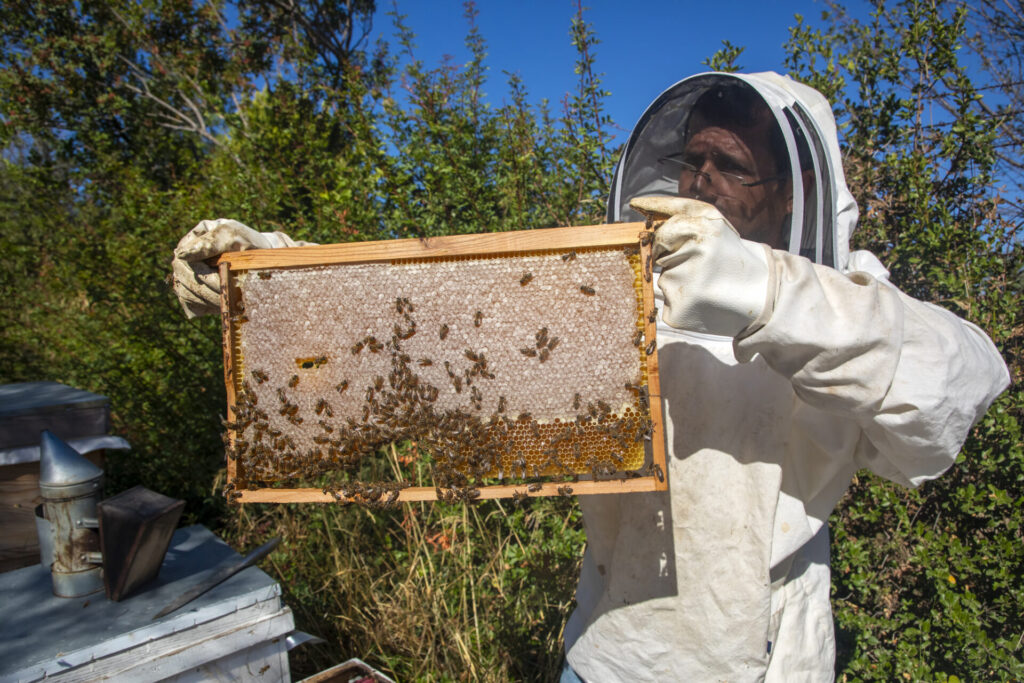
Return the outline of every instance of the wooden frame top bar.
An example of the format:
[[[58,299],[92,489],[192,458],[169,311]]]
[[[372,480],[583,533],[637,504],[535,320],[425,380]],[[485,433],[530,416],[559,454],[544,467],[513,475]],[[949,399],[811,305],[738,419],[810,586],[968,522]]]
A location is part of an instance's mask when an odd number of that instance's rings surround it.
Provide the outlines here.
[[[637,243],[638,233],[644,229],[644,222],[626,223],[476,234],[440,236],[382,241],[353,242],[282,249],[257,249],[223,254],[218,260],[217,264],[228,264],[230,271],[236,271],[257,268],[275,268],[299,266],[311,266],[391,260],[467,256],[528,251],[572,249],[619,246]]]

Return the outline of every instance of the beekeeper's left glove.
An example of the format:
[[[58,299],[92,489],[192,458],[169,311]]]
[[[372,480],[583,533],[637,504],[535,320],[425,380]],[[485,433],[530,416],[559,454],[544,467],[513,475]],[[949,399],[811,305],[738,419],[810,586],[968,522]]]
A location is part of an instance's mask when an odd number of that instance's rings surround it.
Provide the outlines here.
[[[745,240],[713,205],[696,200],[676,197],[643,197],[630,201],[631,207],[650,217],[668,219],[656,229],[653,247],[653,259],[662,269],[658,283],[665,297],[663,321],[675,328],[724,336],[735,337],[745,330],[764,310],[767,302],[769,279],[768,261],[770,249],[765,245]]]
[[[172,264],[173,288],[188,319],[220,311],[220,279],[217,269],[208,265],[203,261],[231,251],[299,246],[305,246],[313,243],[292,240],[289,236],[281,232],[261,233],[237,221],[229,219],[203,220],[181,239],[175,249]]]

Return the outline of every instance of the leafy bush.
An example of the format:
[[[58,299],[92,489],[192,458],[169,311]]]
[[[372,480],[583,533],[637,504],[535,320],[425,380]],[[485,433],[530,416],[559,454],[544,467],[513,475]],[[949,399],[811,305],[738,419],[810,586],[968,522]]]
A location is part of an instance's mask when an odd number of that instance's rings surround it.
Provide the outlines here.
[[[0,143],[5,151],[0,171],[1,381],[57,380],[110,396],[115,430],[135,447],[110,462],[111,492],[139,483],[187,500],[187,516],[248,547],[277,532],[287,539],[266,566],[281,580],[300,627],[328,638],[329,645],[296,655],[297,671],[311,671],[359,655],[403,679],[551,679],[560,667],[561,629],[569,612],[583,540],[577,507],[568,500],[534,501],[525,509],[491,501],[472,508],[412,505],[384,513],[334,506],[253,506],[227,510],[220,496],[224,467],[219,435],[224,399],[217,320],[185,321],[166,281],[171,247],[200,218],[235,217],[261,230],[282,229],[300,239],[327,242],[600,223],[615,153],[595,58],[596,38],[578,11],[568,33],[577,50],[578,89],[557,107],[530,104],[526,85],[512,75],[501,107],[486,104],[485,44],[467,5],[469,62],[428,67],[415,59],[410,28],[394,13],[395,40],[366,51],[359,40],[373,3],[192,3],[151,0],[121,5],[16,0],[0,5]],[[1015,149],[992,114],[959,58],[968,16],[958,4],[881,3],[866,26],[834,7],[818,26],[798,20],[787,46],[791,73],[829,95],[841,124],[847,177],[863,212],[856,244],[879,253],[900,288],[966,316],[990,332],[1011,366],[1014,383],[973,431],[957,464],[947,475],[912,492],[862,474],[833,517],[834,604],[839,638],[838,676],[845,680],[983,680],[1020,678],[1024,605],[1021,294],[1024,275],[1017,219],[998,191],[1004,180],[1000,151]],[[729,42],[710,63],[733,70],[742,50]]]

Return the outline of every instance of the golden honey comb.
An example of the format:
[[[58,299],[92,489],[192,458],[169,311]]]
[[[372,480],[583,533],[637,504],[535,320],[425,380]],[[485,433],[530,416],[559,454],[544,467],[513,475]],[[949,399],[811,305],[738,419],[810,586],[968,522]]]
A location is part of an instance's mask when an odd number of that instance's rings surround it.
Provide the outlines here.
[[[410,440],[429,453],[435,483],[440,487],[472,487],[488,479],[520,481],[527,477],[635,471],[646,463],[645,438],[653,433],[647,386],[646,330],[654,330],[644,311],[644,264],[638,248],[617,246],[275,268],[238,269],[232,280],[235,289],[229,313],[234,397],[231,419],[234,482],[241,488],[311,479],[325,472],[355,468],[388,444]]]

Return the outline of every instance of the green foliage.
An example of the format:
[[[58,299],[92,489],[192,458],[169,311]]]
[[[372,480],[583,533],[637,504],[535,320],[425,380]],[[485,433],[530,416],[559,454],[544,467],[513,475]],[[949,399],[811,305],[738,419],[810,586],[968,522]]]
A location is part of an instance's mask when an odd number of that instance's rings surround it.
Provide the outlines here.
[[[737,46],[726,40],[722,40],[723,47],[718,50],[708,59],[703,60],[702,63],[713,71],[730,72],[738,72],[741,68],[736,62],[746,48],[742,46]]]
[[[220,438],[224,399],[218,320],[185,320],[166,280],[173,245],[199,219],[233,216],[260,230],[282,230],[299,239],[330,242],[530,228],[600,221],[614,158],[594,51],[596,40],[578,8],[568,35],[578,51],[579,91],[567,97],[555,114],[547,104],[532,105],[523,82],[511,75],[504,105],[486,104],[486,46],[467,4],[469,62],[428,67],[415,59],[412,34],[396,13],[394,47],[381,43],[368,55],[358,34],[372,15],[373,3],[257,2],[226,6],[220,2],[54,3],[24,0],[2,6],[0,69],[0,233],[2,334],[0,382],[53,379],[110,396],[114,431],[130,440],[134,450],[109,460],[108,494],[138,484],[187,500],[186,515],[243,545],[278,530],[287,541],[271,562],[303,627],[331,641],[296,666],[311,671],[359,655],[405,679],[550,679],[561,663],[561,630],[569,612],[583,540],[578,510],[570,500],[542,501],[523,511],[491,502],[469,509],[437,505],[380,513],[342,507],[259,507],[228,511],[220,495],[224,456]]]
[[[508,680],[554,680],[561,666],[561,636],[570,608],[584,541],[578,506],[570,499],[535,499],[521,508],[511,501],[487,501],[473,506],[418,503],[381,511],[345,506],[243,506],[222,531],[239,547],[250,547],[263,541],[271,529],[285,538],[280,550],[270,557],[270,570],[281,578],[286,603],[295,609],[298,627],[319,634],[333,645],[297,651],[291,655],[293,671],[318,671],[338,662],[339,657],[358,656],[401,681]]]
[[[955,466],[945,476],[916,490],[905,490],[870,475],[860,476],[832,519],[834,608],[839,635],[838,674],[848,680],[1011,680],[1024,675],[1021,641],[1024,625],[1024,546],[1021,529],[1024,462],[1020,423],[1024,405],[1022,387],[1022,253],[1017,226],[1003,215],[994,171],[997,129],[981,93],[960,60],[968,11],[962,6],[942,3],[878,2],[868,22],[853,21],[836,6],[825,16],[826,29],[812,28],[799,19],[787,47],[792,75],[818,88],[832,100],[841,127],[846,177],[862,211],[854,247],[867,248],[880,256],[900,288],[919,299],[938,303],[987,330],[1009,363],[1014,383],[972,432]]]
[[[281,579],[303,628],[327,637],[330,645],[299,657],[298,668],[313,671],[356,654],[406,679],[551,679],[559,666],[561,630],[569,610],[583,541],[577,508],[568,500],[533,501],[525,510],[490,502],[475,507],[411,506],[384,513],[341,507],[251,507],[227,511],[219,495],[224,460],[219,437],[224,398],[217,320],[185,321],[165,279],[173,245],[195,221],[224,216],[319,243],[599,223],[614,161],[593,33],[578,4],[567,35],[576,49],[577,88],[561,102],[533,105],[519,76],[508,74],[501,106],[487,104],[486,46],[471,3],[466,7],[468,62],[429,67],[416,59],[413,34],[396,10],[392,44],[363,45],[373,3],[145,1],[125,3],[16,1],[0,5],[0,259],[1,382],[54,379],[110,396],[114,429],[135,447],[110,463],[111,492],[139,483],[187,500],[187,514],[248,547],[277,530],[287,539],[268,567]],[[960,61],[971,16],[959,5],[908,1],[891,7],[880,1],[870,22],[858,24],[834,6],[819,27],[798,21],[787,47],[791,72],[831,97],[842,129],[845,173],[863,214],[856,244],[880,254],[901,289],[967,317],[989,331],[1010,365],[1015,381],[973,431],[956,466],[942,478],[911,492],[864,474],[832,518],[835,614],[840,638],[838,675],[848,680],[984,680],[1021,678],[1024,589],[1022,402],[1022,256],[1019,233],[997,190],[1007,163],[1006,111],[991,107]],[[725,41],[708,66],[734,70],[743,49]]]

